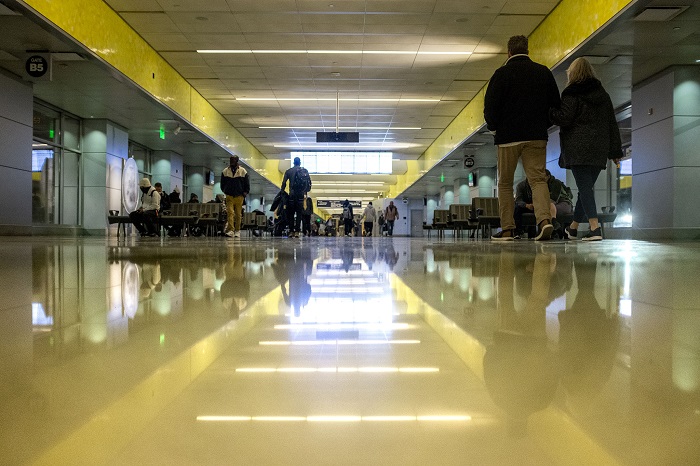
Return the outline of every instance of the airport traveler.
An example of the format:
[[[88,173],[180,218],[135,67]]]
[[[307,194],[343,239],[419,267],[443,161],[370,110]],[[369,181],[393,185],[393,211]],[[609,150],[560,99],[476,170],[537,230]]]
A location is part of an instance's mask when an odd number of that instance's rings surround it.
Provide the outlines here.
[[[562,228],[556,220],[557,216],[562,215],[570,215],[573,211],[573,207],[572,202],[573,196],[570,189],[561,181],[552,176],[550,171],[546,169],[547,184],[550,196],[550,213],[554,227],[554,231],[563,234]],[[524,213],[534,213],[532,190],[526,178],[516,186],[516,191],[514,217],[516,228],[516,236],[523,235],[523,221],[522,217]],[[528,232],[528,237],[535,238],[536,232]]]
[[[230,164],[222,171],[221,180],[221,188],[226,196],[225,198],[227,217],[227,222],[225,227],[224,234],[229,237],[240,238],[240,232],[244,201],[250,190],[249,176],[245,168],[239,165],[239,157],[236,155],[230,157]]]
[[[536,63],[529,58],[528,39],[524,36],[512,36],[508,42],[508,59],[504,66],[496,70],[489,82],[485,97],[484,114],[488,129],[494,133],[494,142],[497,147],[498,195],[501,231],[492,236],[492,240],[505,241],[516,239],[513,186],[514,174],[520,158],[533,192],[533,204],[539,232],[535,240],[548,240],[553,232],[549,206],[549,198],[545,176],[546,148],[550,123],[548,112],[550,108],[558,108],[560,104],[559,91],[552,73],[546,66]]]
[[[160,197],[160,208],[159,210],[161,214],[165,211],[170,210],[171,206],[171,203],[167,195],[163,194],[162,185],[160,182],[154,183],[154,187],[157,191]]]
[[[348,199],[343,202],[343,209],[341,214],[341,218],[343,222],[344,226],[344,230],[345,236],[351,236],[353,228],[354,219],[354,215],[353,208]]]
[[[398,209],[391,200],[390,203],[385,210],[384,216],[387,227],[387,236],[393,236],[393,232],[395,220],[398,218]]]
[[[289,237],[299,237],[303,212],[303,204],[305,195],[311,190],[312,183],[308,172],[305,168],[301,167],[301,161],[299,157],[295,157],[293,161],[293,166],[285,171],[282,183],[281,190],[285,190],[289,181],[289,196],[287,202],[287,219],[289,231]]]
[[[560,126],[560,142],[561,150],[559,165],[572,171],[578,190],[578,195],[574,211],[574,221],[566,228],[565,233],[569,239],[577,239],[579,224],[588,221],[590,230],[581,239],[585,241],[598,241],[603,239],[602,232],[597,216],[597,209],[594,193],[594,186],[601,171],[606,168],[608,159],[618,163],[622,156],[621,139],[611,99],[598,79],[590,63],[584,58],[577,58],[567,70],[567,86],[562,93],[562,107],[549,110],[552,121]]]
[[[139,184],[140,190],[142,191],[141,202],[141,206],[136,210],[130,213],[129,215],[132,222],[142,236],[149,236],[154,237],[158,235],[155,223],[157,219],[160,206],[160,196],[155,187],[151,186],[149,178],[143,178]]]
[[[363,213],[364,224],[364,228],[365,236],[372,236],[373,226],[375,221],[377,217],[376,211],[372,204],[371,200],[365,209]]]
[[[177,203],[182,203],[180,196],[180,191],[179,189],[176,185],[172,192],[168,195],[170,203],[172,204]]]
[[[199,203],[199,199],[197,194],[193,193],[191,193],[190,200],[189,198],[188,203]]]
[[[302,232],[304,236],[311,236],[311,217],[313,213],[313,203],[312,199],[307,195],[304,200],[303,206],[302,217]]]

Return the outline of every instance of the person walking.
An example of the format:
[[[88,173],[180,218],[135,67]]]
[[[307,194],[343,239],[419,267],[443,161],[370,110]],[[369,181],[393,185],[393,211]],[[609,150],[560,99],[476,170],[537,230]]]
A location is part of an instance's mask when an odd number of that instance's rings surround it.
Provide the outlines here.
[[[313,202],[310,196],[306,196],[304,200],[303,206],[302,217],[302,232],[305,237],[311,236],[311,217],[313,213]]]
[[[594,69],[585,58],[577,58],[567,70],[567,86],[562,93],[562,103],[560,108],[551,108],[550,113],[553,122],[560,126],[560,140],[561,152],[559,160],[560,167],[571,170],[578,189],[578,195],[574,211],[574,220],[565,230],[565,235],[570,239],[577,239],[579,224],[588,221],[590,230],[581,239],[585,241],[598,241],[603,239],[602,232],[597,216],[597,210],[594,193],[594,186],[601,171],[606,169],[608,159],[618,163],[622,156],[621,139],[611,99],[596,76]]]
[[[349,200],[347,198],[343,203],[343,209],[341,215],[344,225],[344,232],[345,236],[351,236],[353,228],[354,219],[354,215],[353,208]]]
[[[226,200],[227,222],[225,228],[225,235],[229,237],[240,238],[240,231],[244,199],[250,191],[249,175],[245,169],[239,165],[239,157],[235,155],[230,157],[230,165],[223,170],[221,178],[221,188],[226,196]]]
[[[308,172],[305,168],[301,167],[301,161],[299,157],[295,157],[293,161],[293,166],[285,171],[282,183],[281,190],[285,190],[289,181],[289,195],[286,208],[289,233],[289,237],[299,237],[300,229],[303,213],[303,204],[305,195],[311,190],[311,180]]]
[[[488,129],[494,133],[494,142],[498,149],[498,196],[501,231],[492,236],[492,240],[507,241],[517,237],[514,216],[514,174],[520,158],[526,175],[533,192],[533,204],[539,231],[534,240],[546,240],[550,238],[554,229],[551,220],[548,192],[545,171],[550,108],[560,108],[559,91],[552,73],[546,66],[536,63],[529,58],[528,39],[521,35],[511,37],[508,43],[508,59],[503,67],[496,70],[490,81],[485,95],[484,114]]]
[[[372,204],[371,200],[365,209],[363,213],[364,222],[364,226],[365,236],[372,236],[373,226],[375,221],[377,217],[376,211]]]
[[[398,209],[391,200],[390,203],[385,210],[384,216],[387,227],[387,236],[393,236],[394,221],[398,218]]]

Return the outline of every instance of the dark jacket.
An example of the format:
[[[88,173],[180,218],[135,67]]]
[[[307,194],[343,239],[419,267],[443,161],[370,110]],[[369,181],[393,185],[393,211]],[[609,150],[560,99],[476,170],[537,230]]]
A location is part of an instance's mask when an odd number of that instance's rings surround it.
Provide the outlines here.
[[[560,202],[566,202],[573,205],[573,196],[571,190],[561,181],[552,176],[551,175],[547,183],[550,195],[550,199],[556,204]],[[533,203],[533,196],[531,187],[527,179],[525,179],[516,185],[516,193],[515,204],[520,207]]]
[[[180,195],[178,192],[174,191],[170,193],[168,197],[171,204],[177,203],[181,203]]]
[[[229,196],[236,197],[242,196],[245,197],[250,191],[249,175],[245,169],[239,165],[234,173],[234,169],[230,166],[223,170],[221,180],[221,188],[224,193]]]
[[[281,188],[283,191],[286,187],[288,181],[290,185],[289,188],[289,194],[290,198],[297,200],[303,199],[305,192],[300,193],[294,192],[292,187],[294,180],[295,175],[298,170],[302,168],[300,167],[302,166],[296,165],[286,170],[283,179]]]
[[[562,93],[562,104],[560,109],[551,109],[550,114],[553,122],[561,127],[560,135],[561,151],[559,162],[560,167],[567,168],[574,166],[592,166],[606,169],[608,159],[618,159],[622,157],[621,140],[618,126],[615,118],[613,105],[608,94],[598,79],[590,79],[582,82],[570,84]]]
[[[560,104],[559,91],[551,71],[545,66],[534,62],[526,55],[515,55],[508,60],[505,65],[496,70],[490,81],[485,95],[484,114],[488,129],[495,132],[495,145],[524,141],[548,140],[548,129],[551,125],[548,113],[550,108],[558,108]]]

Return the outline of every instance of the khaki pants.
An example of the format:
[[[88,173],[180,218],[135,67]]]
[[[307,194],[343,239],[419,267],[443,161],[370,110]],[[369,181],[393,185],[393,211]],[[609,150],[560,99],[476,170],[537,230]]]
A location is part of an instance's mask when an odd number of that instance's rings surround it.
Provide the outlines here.
[[[240,231],[242,212],[244,197],[239,195],[235,197],[226,195],[227,223],[225,231],[232,231],[236,232]]]
[[[498,193],[500,222],[503,230],[510,230],[515,229],[514,212],[514,189],[513,184],[515,172],[519,158],[521,158],[525,173],[533,193],[534,212],[538,224],[544,220],[551,221],[550,208],[550,198],[545,173],[547,141],[531,141],[514,146],[498,147]]]

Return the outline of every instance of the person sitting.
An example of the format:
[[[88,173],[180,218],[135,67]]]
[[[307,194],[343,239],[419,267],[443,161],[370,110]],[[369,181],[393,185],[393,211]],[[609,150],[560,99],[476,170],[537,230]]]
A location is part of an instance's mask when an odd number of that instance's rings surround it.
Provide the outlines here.
[[[188,203],[199,203],[199,199],[197,194],[193,193],[192,193],[189,200],[188,199]]]
[[[181,203],[182,203],[180,196],[180,191],[179,189],[176,185],[173,190],[168,196],[170,203],[170,204]]]
[[[134,225],[142,236],[159,236],[155,225],[155,221],[158,216],[158,210],[160,206],[160,196],[157,190],[150,183],[149,178],[143,178],[139,184],[140,189],[142,192],[141,203],[141,207],[129,214],[131,220]]]
[[[565,185],[564,183],[552,176],[550,171],[546,170],[546,178],[550,196],[550,212],[553,222],[555,231],[561,230],[561,225],[556,221],[556,217],[560,215],[570,215],[573,211],[573,196],[570,188]],[[514,215],[517,235],[523,235],[523,221],[522,217],[524,213],[534,213],[533,196],[532,190],[527,179],[525,179],[516,186],[516,193]],[[536,231],[534,227],[528,230],[528,237],[536,237]]]
[[[159,181],[153,185],[160,197],[160,210],[161,215],[165,211],[171,210],[171,203],[168,195],[163,194],[162,185]]]

